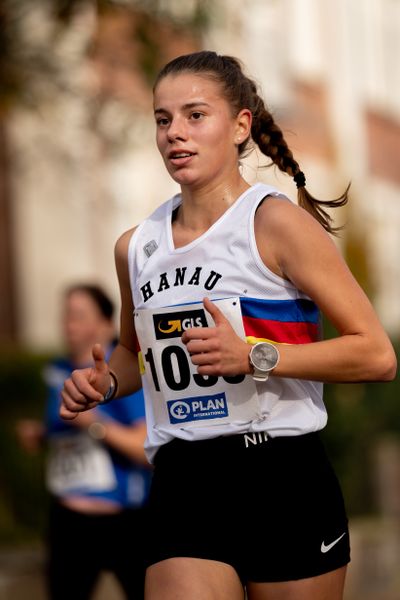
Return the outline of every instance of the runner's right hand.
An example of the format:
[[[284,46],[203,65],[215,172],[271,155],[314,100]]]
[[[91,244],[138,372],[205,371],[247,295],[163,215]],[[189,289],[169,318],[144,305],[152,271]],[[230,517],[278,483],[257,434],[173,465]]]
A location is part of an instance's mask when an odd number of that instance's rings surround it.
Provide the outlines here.
[[[64,382],[64,386],[61,393],[62,399],[60,410],[60,415],[63,419],[72,420],[81,412],[95,407],[103,398],[110,386],[111,378],[108,365],[105,360],[105,354],[100,344],[95,344],[92,349],[92,353],[94,365],[88,368],[74,370],[69,378]]]

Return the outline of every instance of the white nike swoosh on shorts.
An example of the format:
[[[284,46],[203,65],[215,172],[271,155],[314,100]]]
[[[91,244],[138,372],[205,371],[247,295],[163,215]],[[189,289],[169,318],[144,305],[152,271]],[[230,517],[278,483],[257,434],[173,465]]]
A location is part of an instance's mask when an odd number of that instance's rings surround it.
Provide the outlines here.
[[[328,552],[331,548],[337,544],[346,534],[346,532],[345,531],[342,535],[326,546],[324,540],[321,545],[321,552],[324,553]]]

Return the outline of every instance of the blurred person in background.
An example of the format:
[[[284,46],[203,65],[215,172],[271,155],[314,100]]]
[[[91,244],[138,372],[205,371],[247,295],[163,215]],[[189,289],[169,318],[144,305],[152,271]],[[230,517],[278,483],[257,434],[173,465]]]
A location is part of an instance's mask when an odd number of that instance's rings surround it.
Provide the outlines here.
[[[101,571],[108,570],[115,574],[129,600],[143,599],[144,569],[143,554],[145,505],[147,498],[151,473],[143,448],[146,432],[143,395],[141,390],[121,398],[120,402],[100,406],[90,413],[83,414],[70,424],[59,417],[62,384],[74,369],[91,365],[93,344],[100,343],[109,357],[115,344],[114,305],[100,287],[93,285],[73,285],[67,289],[64,300],[63,333],[68,355],[52,361],[45,369],[44,375],[48,390],[45,424],[34,420],[21,420],[17,426],[19,439],[27,451],[36,451],[44,440],[48,445],[47,474],[47,486],[51,496],[48,538],[48,584],[50,600],[86,600],[91,597]],[[75,561],[69,562],[72,554]]]
[[[305,176],[256,87],[235,58],[205,51],[176,58],[164,67],[155,82],[154,99],[157,145],[169,173],[182,191],[162,205],[146,220],[121,236],[116,245],[116,262],[122,301],[120,341],[108,361],[100,345],[93,346],[94,367],[75,371],[63,386],[62,418],[76,420],[79,414],[143,386],[146,404],[147,431],[146,450],[155,467],[149,499],[146,600],[243,600],[245,587],[249,600],[341,600],[350,550],[348,523],[340,486],[317,433],[326,425],[327,414],[322,395],[322,382],[390,381],[396,374],[396,359],[393,348],[370,303],[348,269],[328,233],[335,233],[327,209],[346,203],[347,190],[337,200],[321,201],[308,194]],[[254,143],[281,170],[293,178],[298,188],[298,207],[274,187],[259,182],[251,186],[241,176],[239,159]],[[320,309],[339,332],[335,339],[322,340]],[[68,561],[72,571],[78,555],[71,551]]]

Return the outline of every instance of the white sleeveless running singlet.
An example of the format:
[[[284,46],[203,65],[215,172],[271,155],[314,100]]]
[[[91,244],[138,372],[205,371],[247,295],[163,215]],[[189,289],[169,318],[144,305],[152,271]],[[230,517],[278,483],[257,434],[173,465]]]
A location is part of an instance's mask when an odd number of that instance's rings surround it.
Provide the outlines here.
[[[255,383],[251,376],[223,377],[200,377],[180,339],[186,328],[213,326],[213,320],[201,303],[205,296],[216,302],[239,336],[253,343],[259,340],[269,340],[279,344],[301,344],[319,340],[321,336],[319,311],[314,303],[289,282],[270,271],[261,260],[255,240],[254,219],[256,210],[263,199],[274,196],[289,200],[275,188],[258,182],[242,194],[206,232],[185,246],[175,249],[172,234],[172,213],[182,200],[178,194],[163,204],[135,230],[129,243],[128,260],[132,296],[135,309],[135,324],[141,351],[139,356],[146,407],[147,429],[146,450],[150,461],[159,447],[175,437],[194,440],[239,433],[266,432],[273,437],[298,435],[322,429],[328,418],[322,398],[323,385],[319,382],[270,376],[266,382]]]

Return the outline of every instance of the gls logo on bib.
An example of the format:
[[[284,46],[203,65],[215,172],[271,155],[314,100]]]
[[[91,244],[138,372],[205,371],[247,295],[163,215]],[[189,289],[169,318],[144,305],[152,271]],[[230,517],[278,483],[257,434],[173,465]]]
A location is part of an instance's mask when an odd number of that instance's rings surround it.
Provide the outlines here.
[[[153,315],[155,334],[157,340],[170,338],[181,337],[183,332],[188,329],[194,327],[206,327],[208,326],[205,314],[203,309],[197,310],[166,313]]]
[[[228,416],[228,408],[225,394],[224,392],[210,396],[203,396],[167,401],[169,417],[171,424],[182,423],[190,421],[194,421],[224,417]]]

